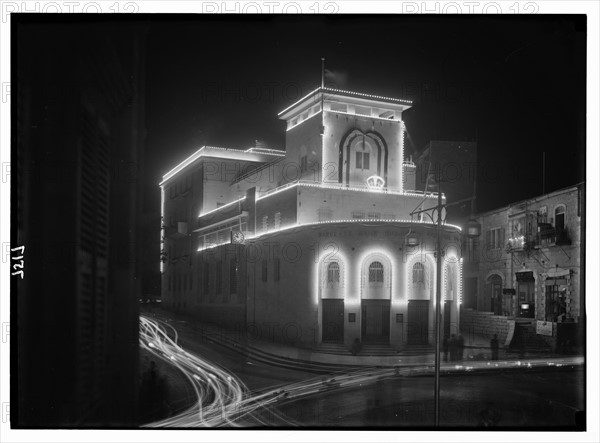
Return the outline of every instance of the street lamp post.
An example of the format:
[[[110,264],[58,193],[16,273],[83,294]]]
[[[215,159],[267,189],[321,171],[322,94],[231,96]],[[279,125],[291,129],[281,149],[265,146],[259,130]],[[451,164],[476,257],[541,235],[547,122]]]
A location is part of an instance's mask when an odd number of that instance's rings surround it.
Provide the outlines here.
[[[441,269],[442,265],[441,250],[441,242],[442,202],[440,184],[440,180],[438,180],[437,216],[437,231],[436,254],[436,294],[435,317],[435,401],[435,427],[439,426],[440,375],[440,315],[441,293]]]
[[[435,306],[435,352],[434,371],[435,375],[434,400],[434,417],[435,427],[439,426],[440,407],[440,358],[441,326],[441,284],[442,262],[441,240],[442,226],[442,209],[466,202],[475,200],[475,196],[444,205],[442,202],[441,181],[441,172],[437,181],[438,188],[437,191],[437,204],[436,208],[437,212],[436,229],[437,233],[436,246],[436,283]],[[467,237],[474,238],[480,235],[481,226],[473,218],[473,213],[471,219],[467,224]],[[410,215],[425,213],[435,208],[427,208],[419,210],[415,209]],[[429,217],[434,221],[432,216]]]

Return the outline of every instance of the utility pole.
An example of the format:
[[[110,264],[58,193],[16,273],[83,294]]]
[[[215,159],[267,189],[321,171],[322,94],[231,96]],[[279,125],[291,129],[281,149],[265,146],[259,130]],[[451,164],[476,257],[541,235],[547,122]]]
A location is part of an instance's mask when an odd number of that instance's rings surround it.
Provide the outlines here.
[[[542,194],[545,194],[545,177],[546,165],[545,167],[546,159],[546,155],[544,150],[542,160]]]

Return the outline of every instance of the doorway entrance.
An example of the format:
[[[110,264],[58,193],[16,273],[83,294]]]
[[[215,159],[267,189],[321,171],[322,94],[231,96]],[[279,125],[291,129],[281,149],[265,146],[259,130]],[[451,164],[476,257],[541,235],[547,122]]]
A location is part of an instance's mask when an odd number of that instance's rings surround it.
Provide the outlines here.
[[[529,282],[518,282],[518,294],[519,300],[518,309],[519,317],[528,318],[535,318],[534,288],[534,282],[527,281]]]
[[[498,275],[492,275],[489,279],[488,283],[489,285],[489,289],[491,305],[491,311],[496,315],[503,315],[503,308],[502,285],[502,278]]]
[[[518,299],[517,310],[518,316],[524,318],[535,318],[535,279],[532,271],[523,271],[516,273]]]
[[[429,340],[429,300],[409,300],[407,313],[408,317],[408,323],[407,340],[409,345],[421,345],[428,344]]]
[[[447,300],[444,302],[443,325],[443,335],[450,337],[452,333],[457,333],[457,330],[452,330],[451,325],[451,316],[453,300]]]
[[[329,343],[343,343],[344,333],[344,299],[322,299],[322,341]]]
[[[362,299],[361,326],[361,336],[363,343],[389,344],[390,326],[390,300],[372,300]]]

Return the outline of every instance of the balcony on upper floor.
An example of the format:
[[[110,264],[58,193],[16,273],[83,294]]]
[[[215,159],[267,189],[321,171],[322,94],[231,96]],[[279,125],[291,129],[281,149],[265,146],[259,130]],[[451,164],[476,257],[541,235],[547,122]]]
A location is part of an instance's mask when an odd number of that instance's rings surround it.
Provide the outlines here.
[[[549,223],[538,223],[538,229],[537,242],[539,247],[546,247],[555,245],[560,246],[571,245],[572,241],[569,231],[566,227],[556,227]]]
[[[164,233],[165,238],[179,238],[184,237],[188,235],[188,222],[175,222],[169,225],[163,225]]]

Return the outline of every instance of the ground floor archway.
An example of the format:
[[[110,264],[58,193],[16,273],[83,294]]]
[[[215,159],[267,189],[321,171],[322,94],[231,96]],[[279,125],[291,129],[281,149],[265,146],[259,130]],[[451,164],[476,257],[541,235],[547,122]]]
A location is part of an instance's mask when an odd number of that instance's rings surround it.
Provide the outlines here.
[[[409,300],[408,303],[407,315],[408,319],[407,330],[407,345],[425,345],[429,343],[429,300]]]
[[[389,344],[390,340],[390,314],[391,304],[390,300],[375,300],[363,299],[361,305],[361,339],[363,343]]]
[[[343,343],[344,339],[344,299],[322,299],[322,341],[329,343]]]

